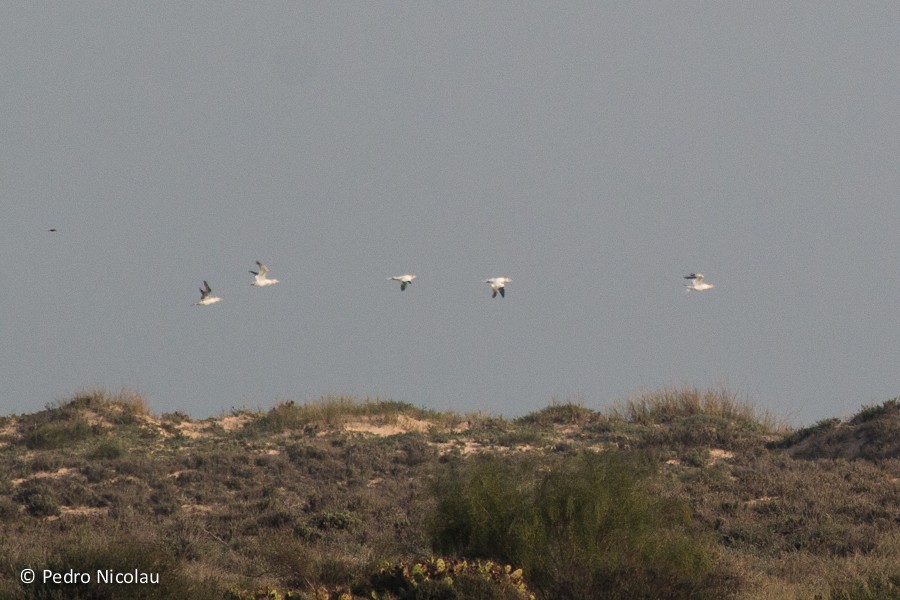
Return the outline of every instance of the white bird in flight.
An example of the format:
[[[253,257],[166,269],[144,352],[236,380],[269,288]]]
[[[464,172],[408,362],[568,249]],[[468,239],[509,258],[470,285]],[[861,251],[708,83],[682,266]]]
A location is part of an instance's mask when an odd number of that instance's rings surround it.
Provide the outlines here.
[[[405,289],[418,277],[414,274],[406,274],[398,276],[393,276],[386,279],[400,282],[400,287],[401,291],[405,291]]]
[[[509,278],[505,277],[494,277],[494,278],[485,279],[485,283],[489,283],[492,290],[492,298],[496,297],[498,292],[500,293],[501,297],[505,298],[505,285],[513,280]]]
[[[268,269],[264,264],[259,261],[255,261],[260,271],[251,271],[249,272],[255,276],[255,281],[251,283],[251,285],[260,287],[272,285],[279,283],[279,279],[267,278]]]
[[[686,279],[692,280],[692,284],[686,284],[686,292],[695,291],[706,291],[715,287],[715,285],[704,282],[704,275],[701,273],[692,273],[684,277]]]
[[[220,297],[211,296],[212,291],[207,281],[204,281],[204,287],[200,289],[201,294],[201,298],[199,302],[195,303],[195,305],[207,306],[221,301]]]

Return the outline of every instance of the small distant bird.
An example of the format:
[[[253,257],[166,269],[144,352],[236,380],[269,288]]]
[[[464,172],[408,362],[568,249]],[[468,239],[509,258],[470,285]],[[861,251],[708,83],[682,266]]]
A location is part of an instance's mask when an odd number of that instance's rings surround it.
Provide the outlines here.
[[[398,276],[393,276],[386,279],[400,282],[400,287],[401,291],[405,291],[405,289],[418,277],[414,274],[406,274]]]
[[[501,297],[505,298],[505,285],[513,280],[509,278],[505,277],[494,277],[494,278],[485,279],[485,283],[489,283],[492,290],[492,298],[496,298],[498,291]]]
[[[200,289],[201,295],[201,299],[195,305],[207,306],[221,301],[220,297],[211,296],[212,291],[207,281],[204,280],[204,287]]]
[[[694,291],[706,291],[715,287],[715,285],[704,282],[704,275],[701,273],[692,273],[684,277],[686,279],[692,280],[692,283],[685,285],[687,292]]]
[[[267,278],[268,268],[259,261],[255,261],[260,271],[251,271],[249,272],[255,276],[255,281],[250,284],[253,286],[258,286],[260,287],[272,285],[279,283],[279,279]]]
[[[57,232],[57,229],[56,228],[52,228],[47,231],[49,232]]]

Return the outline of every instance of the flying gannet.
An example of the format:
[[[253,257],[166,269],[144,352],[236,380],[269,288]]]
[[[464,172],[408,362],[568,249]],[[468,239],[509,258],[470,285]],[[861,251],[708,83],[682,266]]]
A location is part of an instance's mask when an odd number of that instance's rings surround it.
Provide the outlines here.
[[[485,279],[485,283],[489,283],[492,290],[492,298],[496,298],[498,291],[501,297],[505,298],[505,285],[513,280],[509,278],[505,277],[494,277],[494,278]]]
[[[207,306],[221,301],[220,297],[211,296],[212,291],[208,283],[204,279],[204,287],[200,289],[201,294],[201,298],[199,302],[195,303],[195,305]]]
[[[393,276],[386,279],[400,282],[400,287],[401,291],[405,291],[405,289],[418,277],[414,274],[406,274],[398,276]]]
[[[687,292],[694,291],[706,291],[715,287],[715,285],[704,282],[704,275],[701,273],[692,273],[684,277],[686,279],[692,280],[692,283],[685,285]]]
[[[272,285],[279,283],[279,279],[267,278],[268,269],[264,264],[259,261],[255,261],[260,271],[248,271],[255,276],[255,281],[250,283],[251,285],[260,287]]]

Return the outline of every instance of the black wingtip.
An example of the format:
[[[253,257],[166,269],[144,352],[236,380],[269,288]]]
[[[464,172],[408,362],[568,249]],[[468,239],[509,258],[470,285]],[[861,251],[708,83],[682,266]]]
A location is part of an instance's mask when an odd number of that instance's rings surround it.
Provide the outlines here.
[[[500,288],[500,290],[499,291],[502,298],[505,298],[505,288]]]

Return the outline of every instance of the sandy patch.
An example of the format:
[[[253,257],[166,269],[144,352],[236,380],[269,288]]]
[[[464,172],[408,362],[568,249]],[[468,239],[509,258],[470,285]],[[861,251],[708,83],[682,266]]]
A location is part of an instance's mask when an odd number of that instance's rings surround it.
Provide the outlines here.
[[[104,418],[95,410],[86,408],[82,408],[79,412],[79,416],[85,420],[89,426],[108,426],[108,424]]]
[[[254,419],[254,417],[248,414],[240,414],[238,415],[232,415],[219,419],[217,422],[224,431],[231,431],[243,428],[248,423]]]
[[[181,509],[188,513],[195,514],[208,514],[212,513],[215,509],[215,505],[201,504],[181,504]]]
[[[202,424],[189,421],[184,421],[174,426],[182,436],[192,439],[197,439],[209,434],[202,431]]]
[[[64,467],[52,472],[48,471],[42,471],[34,473],[30,478],[20,478],[11,480],[11,483],[15,486],[21,485],[21,484],[30,479],[39,478],[48,478],[57,479],[74,474],[80,476],[80,472],[76,469],[67,467]]]
[[[432,444],[437,448],[440,455],[444,455],[455,452],[459,452],[463,455],[467,455],[472,453],[484,451],[487,447],[470,439],[451,442]]]
[[[78,507],[60,506],[60,516],[104,516],[108,514],[108,509],[103,507],[98,507],[76,506]]]
[[[771,502],[780,498],[777,496],[763,496],[758,498],[747,501],[746,504],[749,507],[755,506],[761,504]]]
[[[729,460],[734,457],[734,453],[723,449],[709,449],[709,456],[713,464],[720,462],[724,460]]]
[[[414,419],[405,415],[399,415],[394,423],[380,425],[368,420],[349,422],[343,425],[344,430],[352,432],[363,433],[379,436],[389,436],[412,432],[426,432],[432,427],[432,423],[426,421]]]

